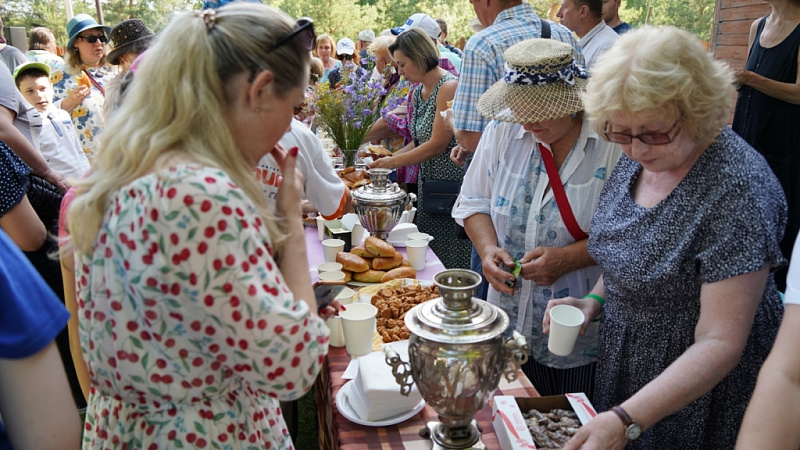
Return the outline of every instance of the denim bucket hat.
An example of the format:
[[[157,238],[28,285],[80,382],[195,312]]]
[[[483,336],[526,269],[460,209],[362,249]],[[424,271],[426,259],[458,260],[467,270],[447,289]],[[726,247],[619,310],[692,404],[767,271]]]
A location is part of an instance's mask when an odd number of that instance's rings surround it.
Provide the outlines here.
[[[110,34],[111,28],[107,26],[101,25],[92,17],[87,14],[79,14],[70,19],[66,27],[69,38],[67,46],[67,51],[72,50],[75,38],[82,32],[89,29],[98,28],[102,28],[107,36]]]

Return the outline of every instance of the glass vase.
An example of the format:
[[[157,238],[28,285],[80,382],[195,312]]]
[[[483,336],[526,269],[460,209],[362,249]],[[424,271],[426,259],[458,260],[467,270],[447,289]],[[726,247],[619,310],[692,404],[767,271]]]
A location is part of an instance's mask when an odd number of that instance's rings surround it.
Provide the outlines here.
[[[351,167],[355,167],[358,153],[358,149],[354,149],[348,150],[341,149],[342,154],[343,158],[343,168]]]

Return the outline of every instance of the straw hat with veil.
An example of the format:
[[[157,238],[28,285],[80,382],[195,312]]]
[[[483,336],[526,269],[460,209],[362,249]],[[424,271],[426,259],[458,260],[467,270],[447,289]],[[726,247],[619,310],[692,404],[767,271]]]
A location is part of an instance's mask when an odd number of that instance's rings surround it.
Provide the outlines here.
[[[504,77],[491,86],[481,97],[477,106],[478,111],[487,118],[505,122],[532,123],[556,119],[584,110],[581,95],[585,90],[588,78],[585,68],[574,63],[574,51],[570,45],[556,40],[539,38],[527,40],[513,45],[503,53],[506,61]]]

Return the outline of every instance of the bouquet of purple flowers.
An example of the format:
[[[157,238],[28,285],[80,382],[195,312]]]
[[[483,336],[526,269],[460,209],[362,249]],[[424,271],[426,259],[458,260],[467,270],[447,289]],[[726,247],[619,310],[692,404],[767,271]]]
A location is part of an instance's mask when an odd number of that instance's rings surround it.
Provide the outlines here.
[[[381,99],[387,94],[380,79],[374,80],[367,71],[356,72],[354,63],[348,62],[341,69],[344,74],[340,83],[334,87],[330,86],[328,82],[318,84],[314,90],[313,101],[316,124],[331,137],[344,155],[344,167],[354,166],[358,150],[367,133],[372,126],[381,116]]]

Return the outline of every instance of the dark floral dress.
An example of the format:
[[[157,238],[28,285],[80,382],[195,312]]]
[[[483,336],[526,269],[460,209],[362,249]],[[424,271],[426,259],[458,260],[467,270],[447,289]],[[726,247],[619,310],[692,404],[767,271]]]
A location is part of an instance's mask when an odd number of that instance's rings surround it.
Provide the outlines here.
[[[420,193],[416,218],[418,229],[434,237],[430,244],[431,247],[446,268],[470,268],[471,241],[458,239],[455,234],[455,220],[448,214],[431,214],[423,211],[423,194],[426,180],[445,180],[460,181],[463,176],[463,170],[457,166],[449,159],[450,151],[457,144],[454,136],[444,152],[429,160],[421,163],[418,180],[418,189]],[[444,75],[426,101],[422,99],[421,90],[421,83],[413,92],[413,109],[410,129],[415,145],[420,145],[431,138],[436,114],[436,99],[440,86],[448,81],[458,79],[450,73]]]

